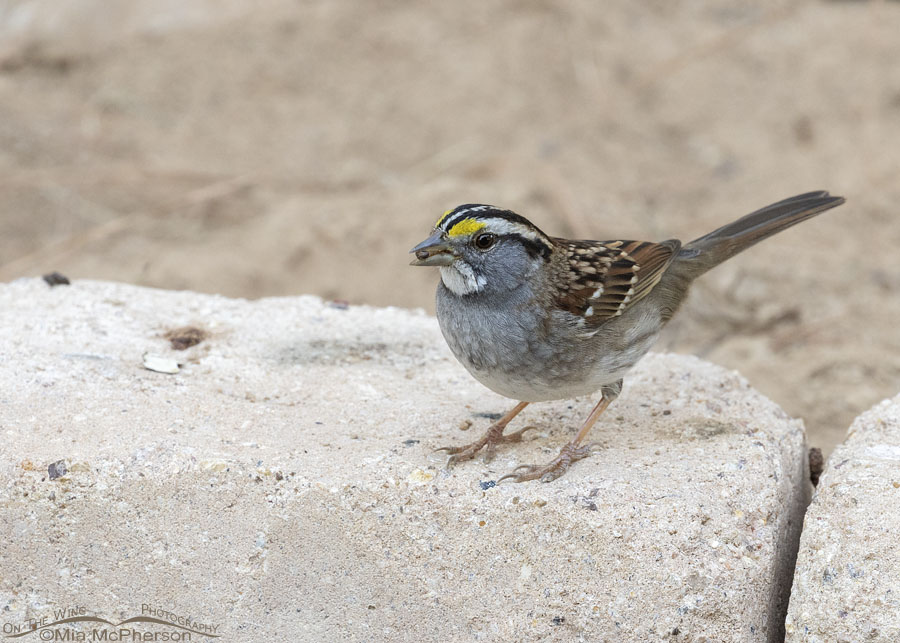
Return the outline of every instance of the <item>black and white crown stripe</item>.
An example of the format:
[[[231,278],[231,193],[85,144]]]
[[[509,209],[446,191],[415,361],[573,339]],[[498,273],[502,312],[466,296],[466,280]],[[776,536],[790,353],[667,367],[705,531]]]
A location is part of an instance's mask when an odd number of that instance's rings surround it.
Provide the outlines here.
[[[448,233],[455,225],[467,219],[471,219],[487,223],[485,230],[500,236],[510,237],[519,239],[530,251],[545,258],[549,257],[552,250],[552,240],[536,226],[524,217],[509,210],[503,210],[491,205],[477,204],[464,204],[447,213],[438,222],[436,227]]]
[[[445,231],[449,231],[454,225],[467,218],[481,218],[477,215],[488,212],[495,213],[500,213],[505,212],[494,206],[482,204],[466,204],[458,206],[444,215],[438,222],[436,227],[438,227]]]

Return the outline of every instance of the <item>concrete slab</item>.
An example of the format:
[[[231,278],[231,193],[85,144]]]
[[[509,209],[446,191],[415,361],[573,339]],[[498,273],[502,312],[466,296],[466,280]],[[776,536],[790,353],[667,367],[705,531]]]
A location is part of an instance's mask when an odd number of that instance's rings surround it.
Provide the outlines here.
[[[900,395],[876,406],[859,417],[850,428],[846,441],[835,450],[827,463],[806,517],[800,547],[786,627],[788,641],[819,642],[881,641],[893,643],[900,640],[900,476]]]
[[[430,453],[439,446],[472,440],[511,403],[482,388],[451,358],[434,319],[415,311],[342,306],[307,296],[249,301],[88,281],[52,288],[34,278],[0,286],[0,613],[4,634],[55,621],[58,609],[118,622],[141,615],[195,627],[194,641],[213,631],[224,641],[592,640],[772,641],[779,638],[807,483],[803,428],[736,374],[691,357],[651,354],[635,369],[622,394],[591,434],[603,447],[555,483],[492,484],[517,464],[549,460],[593,406],[590,398],[533,405],[521,420],[540,428],[487,464],[475,460],[448,471]],[[171,349],[172,332],[203,340],[185,351]],[[145,633],[186,631],[137,620],[129,625]],[[45,626],[89,633],[98,623]],[[174,375],[143,367],[175,361]],[[16,640],[37,640],[38,631]]]

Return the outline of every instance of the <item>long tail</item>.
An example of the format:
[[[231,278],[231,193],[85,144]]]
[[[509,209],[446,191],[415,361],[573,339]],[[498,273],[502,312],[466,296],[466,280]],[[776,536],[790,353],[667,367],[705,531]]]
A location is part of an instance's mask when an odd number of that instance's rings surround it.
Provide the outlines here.
[[[664,274],[661,281],[653,290],[652,296],[656,296],[663,320],[668,320],[679,308],[693,280],[717,265],[764,239],[829,209],[844,203],[844,198],[830,196],[825,190],[795,196],[762,208],[693,241],[682,247]]]
[[[710,269],[757,243],[777,233],[845,202],[844,197],[832,196],[827,191],[816,191],[795,196],[762,208],[693,241],[684,246],[675,261],[690,280],[696,278]]]

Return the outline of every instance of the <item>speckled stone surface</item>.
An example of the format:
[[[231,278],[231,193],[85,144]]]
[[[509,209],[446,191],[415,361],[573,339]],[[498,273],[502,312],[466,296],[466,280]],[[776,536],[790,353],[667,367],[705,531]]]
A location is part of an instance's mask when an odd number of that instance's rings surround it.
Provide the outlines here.
[[[893,643],[900,641],[900,485],[900,399],[899,395],[874,407],[859,417],[850,428],[846,441],[835,450],[829,459],[805,519],[786,627],[788,641],[826,643],[859,641]]]
[[[738,375],[688,356],[650,355],[635,369],[620,397],[591,433],[601,448],[555,483],[491,484],[517,464],[548,461],[573,434],[594,403],[588,398],[530,406],[515,426],[535,425],[523,443],[502,448],[490,465],[476,460],[445,471],[433,448],[474,440],[495,415],[512,405],[474,382],[447,351],[434,319],[413,311],[332,305],[311,296],[247,301],[89,281],[51,288],[37,278],[0,285],[0,592],[0,623],[8,629],[72,606],[117,622],[148,604],[217,627],[222,641],[419,641],[424,640],[777,641],[802,510],[808,491],[803,429]],[[208,334],[200,345],[173,351],[165,334],[188,325]],[[178,374],[143,369],[146,353],[178,361]]]

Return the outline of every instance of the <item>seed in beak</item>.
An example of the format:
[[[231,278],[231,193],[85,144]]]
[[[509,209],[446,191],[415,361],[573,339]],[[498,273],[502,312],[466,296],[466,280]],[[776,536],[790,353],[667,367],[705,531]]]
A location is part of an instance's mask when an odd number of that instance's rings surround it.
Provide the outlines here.
[[[417,250],[415,254],[417,259],[419,260],[423,260],[427,259],[430,255],[429,251],[425,249],[421,249],[423,250]]]

